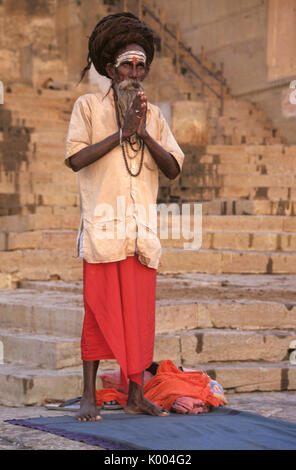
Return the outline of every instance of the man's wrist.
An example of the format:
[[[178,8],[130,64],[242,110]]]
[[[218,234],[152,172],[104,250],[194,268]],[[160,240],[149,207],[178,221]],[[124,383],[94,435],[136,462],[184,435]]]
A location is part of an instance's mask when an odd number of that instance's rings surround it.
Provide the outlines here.
[[[126,140],[128,138],[133,134],[128,132],[127,132],[122,129],[122,140]]]

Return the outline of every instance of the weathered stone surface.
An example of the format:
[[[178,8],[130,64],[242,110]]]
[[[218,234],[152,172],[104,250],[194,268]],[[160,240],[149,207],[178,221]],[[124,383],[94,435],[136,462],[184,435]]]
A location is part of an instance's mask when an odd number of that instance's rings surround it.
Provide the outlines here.
[[[207,120],[208,104],[207,102],[196,102],[187,100],[187,101],[175,101],[172,108],[172,131],[175,137],[180,144],[200,145],[206,144],[208,140]]]
[[[235,251],[209,250],[189,250],[170,248],[163,248],[159,269],[159,273],[180,273],[184,272],[225,273],[295,273],[296,261],[296,257],[295,252],[284,253],[276,252]]]
[[[271,331],[262,332],[242,331],[220,330],[209,329],[205,330],[197,330],[181,334],[181,343],[182,359],[187,362],[197,363],[198,362],[236,361],[254,361],[277,362],[282,361],[287,359],[289,346],[292,340],[295,339],[295,334],[288,331]]]
[[[64,230],[62,231],[45,231],[38,230],[40,231],[12,232],[8,233],[7,242],[7,248],[5,249],[12,250],[35,249],[41,250],[45,249],[46,250],[50,249],[51,250],[58,249],[67,250],[67,249],[71,250],[75,249],[77,235],[77,231]],[[64,212],[68,212],[67,210]]]
[[[66,369],[59,371],[55,371],[36,369],[32,369],[5,364],[1,366],[0,375],[0,401],[2,405],[11,406],[36,405],[41,405],[46,398],[66,400],[81,395],[82,387],[82,373],[81,369],[72,370]]]
[[[159,362],[163,360],[169,359],[176,363],[180,364],[181,360],[180,344],[180,340],[178,336],[171,334],[166,335],[157,335],[155,338],[154,356],[153,359],[155,362]]]
[[[26,333],[21,330],[6,330],[0,329],[0,340],[3,345],[4,353],[3,357],[5,364],[12,363],[15,365],[22,365],[25,367],[34,367],[54,370],[81,365],[80,338],[64,338],[60,336],[54,336]]]
[[[80,258],[76,258],[76,250],[45,250],[31,250],[20,250],[0,252],[0,262],[1,268],[6,273],[13,273],[17,279],[39,280],[62,279],[66,281],[82,279],[82,261]]]
[[[277,391],[290,390],[296,390],[296,385],[295,376],[296,368],[287,362],[277,363],[247,362],[243,363],[234,362],[228,364],[214,363],[210,365],[206,364],[198,365],[201,369],[206,371],[210,377],[221,383],[226,391],[239,392],[254,392],[259,391],[261,392],[273,390]]]
[[[79,225],[79,216],[75,215],[65,215],[61,216],[55,215],[41,215],[30,214],[26,215],[16,215],[6,216],[0,217],[0,232],[23,232],[29,230],[54,229],[59,229],[57,230],[66,229],[77,229]]]
[[[192,303],[177,303],[173,302],[165,305],[161,302],[157,303],[156,310],[156,332],[161,333],[191,329],[198,327],[201,322],[202,321],[198,321],[198,304]]]

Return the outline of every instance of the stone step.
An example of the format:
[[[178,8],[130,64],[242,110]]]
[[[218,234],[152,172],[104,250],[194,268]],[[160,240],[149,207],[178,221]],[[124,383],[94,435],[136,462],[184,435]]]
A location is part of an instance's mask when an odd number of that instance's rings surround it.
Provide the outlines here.
[[[80,338],[70,338],[58,336],[51,336],[26,332],[22,329],[0,329],[0,341],[2,342],[4,351],[4,360],[5,364],[10,363],[27,367],[32,367],[55,370],[81,365],[80,344]]]
[[[40,130],[42,129],[35,130],[31,133],[30,138],[31,143],[35,143],[33,142],[45,144],[54,142],[57,143],[61,142],[60,143],[65,146],[65,143],[67,135],[67,130],[66,126],[63,130],[52,129],[46,130]]]
[[[268,129],[273,130],[273,124],[271,120],[267,119],[265,114],[260,111],[252,110],[252,114],[248,116],[241,117],[234,119],[228,116],[218,116],[218,125],[227,127],[228,126],[234,127],[241,126],[243,127],[254,126],[254,125],[259,126],[261,125],[263,129]]]
[[[24,114],[22,112],[12,111],[11,122],[12,126],[24,126],[28,128],[36,128],[42,130],[48,130],[63,131],[68,128],[69,121],[69,117],[68,113],[59,113],[59,119],[48,119],[47,116],[45,117],[40,116],[40,112],[38,113],[30,113],[28,112]]]
[[[163,248],[159,271],[162,273],[202,272],[207,273],[251,273],[266,274],[277,273],[286,273],[294,274],[296,271],[296,252],[261,252],[255,251],[251,252],[243,251],[221,250],[216,251],[212,250],[201,249],[197,251],[195,250],[167,248]]]
[[[35,107],[30,107],[30,111],[26,111],[24,107],[25,105],[14,106],[10,104],[5,103],[5,107],[11,114],[12,120],[20,119],[20,124],[18,125],[23,125],[23,120],[25,120],[25,127],[31,127],[26,124],[26,119],[36,118],[40,117],[40,105],[35,103]],[[46,116],[51,120],[63,121],[68,122],[71,115],[72,107],[68,107],[64,106],[60,108],[54,107],[46,108]]]
[[[0,232],[23,232],[29,230],[58,229],[58,230],[67,229],[77,229],[79,225],[79,221],[80,217],[76,215],[55,215],[30,214],[26,215],[18,215],[4,216],[0,217]]]
[[[234,362],[226,364],[216,363],[207,364],[193,363],[184,363],[183,366],[194,370],[202,370],[208,374],[212,379],[217,381],[223,386],[224,390],[230,393],[236,392],[275,391],[296,390],[296,366],[287,361],[279,363],[247,362]]]
[[[75,96],[71,96],[65,97],[57,95],[51,97],[49,96],[36,95],[30,96],[22,95],[18,95],[17,98],[12,94],[6,92],[5,99],[5,105],[9,108],[14,110],[15,109],[20,110],[27,109],[29,105],[31,109],[36,112],[37,108],[52,109],[60,109],[72,107],[75,100]]]
[[[251,201],[250,200],[216,200],[212,201],[189,203],[193,208],[196,203],[201,204],[203,217],[209,215],[228,215],[251,215],[258,216],[264,215],[273,216],[277,215],[284,216],[292,216],[296,214],[296,201],[263,201],[257,200]],[[45,206],[56,207],[56,211],[60,207],[77,207],[79,210],[79,196],[74,194],[69,195],[65,194],[34,194],[21,192],[23,193],[15,194],[0,193],[0,203],[2,215],[10,215],[3,210],[9,209],[38,206]],[[21,212],[16,212],[12,214],[23,213]],[[35,211],[31,211],[33,214]]]
[[[279,274],[294,274],[296,270],[296,252],[272,252],[244,251],[193,249],[163,248],[159,268],[159,273],[180,273],[184,272],[211,273]],[[58,249],[52,250],[40,250],[34,249],[7,251],[0,252],[0,274],[12,276],[14,281],[25,280],[40,280],[61,279],[65,281],[82,280],[82,260],[76,257],[76,248],[65,250]]]
[[[276,175],[260,174],[243,173],[241,168],[240,173],[230,174],[226,172],[226,174],[220,174],[216,172],[211,173],[191,174],[186,175],[184,174],[180,177],[182,186],[189,188],[193,186],[197,188],[202,188],[206,187],[208,188],[215,187],[223,189],[228,188],[242,188],[242,180],[245,191],[249,191],[250,188],[292,188],[295,186],[296,178],[295,174],[280,174]]]
[[[79,207],[79,195],[70,195],[61,194],[50,195],[42,194],[22,193],[20,194],[14,194],[0,193],[0,205],[4,206],[11,208],[16,207],[20,207],[28,205],[46,207],[46,206],[59,208],[68,206],[69,207]]]
[[[234,215],[206,215],[202,217],[202,230],[208,232],[233,232],[235,227],[239,227],[239,233],[252,232],[296,232],[296,221],[295,217],[283,216],[268,216],[260,215],[256,216]],[[187,215],[188,207],[181,207],[181,210],[177,205],[171,206],[167,205],[163,207],[159,207],[159,213],[158,220],[161,220],[162,226],[167,227],[171,229],[173,223],[177,230],[179,228],[190,228],[193,230],[199,222],[198,217],[198,205],[194,216],[194,205],[191,203],[191,216]],[[176,210],[176,213],[172,214],[172,210]]]
[[[259,275],[251,277],[253,283],[245,276],[236,276],[237,281],[245,286],[227,286],[227,279],[231,278],[223,276],[223,286],[219,285],[205,286],[201,278],[212,279],[215,276],[189,276],[158,276],[156,299],[156,334],[173,333],[177,331],[208,328],[222,329],[259,330],[283,329],[291,330],[296,328],[296,298],[293,290],[294,276],[291,281],[287,281],[287,276],[275,276],[275,280],[269,280],[269,285],[264,284]],[[58,281],[47,283],[26,282],[27,288],[19,288],[14,291],[12,296],[10,290],[0,290],[0,312],[2,328],[21,328],[36,334],[47,334],[55,336],[78,337],[81,333],[83,317],[83,299],[81,283],[64,283]],[[282,285],[281,290],[277,287]]]
[[[30,405],[41,406],[46,399],[66,400],[81,395],[83,385],[81,369],[66,369],[58,371],[26,368],[9,364],[3,364],[0,369],[0,405],[17,407]],[[247,362],[245,363],[234,363],[222,364],[218,363],[204,364],[182,364],[185,368],[204,371],[213,379],[218,381],[223,387],[226,392],[279,391],[296,390],[296,367],[287,362],[277,363]],[[103,386],[98,374],[96,385],[97,390]],[[118,365],[114,363],[113,370],[118,369]]]
[[[183,186],[175,184],[170,184],[170,198],[173,200],[177,200],[183,203],[195,201],[208,201],[220,199],[222,200],[229,199],[265,200],[277,202],[281,200],[285,200],[294,201],[296,198],[296,189],[289,187],[259,187],[229,186],[223,187],[218,181],[216,185],[208,187],[200,185],[197,188],[191,179],[189,186]],[[167,200],[167,188],[166,188],[163,196],[160,190],[159,197]]]
[[[214,156],[215,162],[234,162],[233,158],[236,158],[236,164],[238,161],[245,161],[245,163],[257,162],[258,164],[262,164],[266,161],[274,164],[279,163],[282,161],[294,161],[290,158],[295,157],[296,151],[296,145],[289,145],[279,144],[277,145],[207,145],[204,150],[205,151],[205,155]]]
[[[0,252],[0,274],[9,275],[13,283],[23,279],[34,280],[40,280],[61,279],[67,281],[73,281],[82,279],[82,259],[76,257],[76,248],[72,247],[72,249],[66,250],[26,250],[4,251]]]
[[[157,273],[157,300],[164,300],[172,295],[167,295],[170,290],[174,289],[174,298],[178,300],[181,293],[181,298],[194,298],[205,299],[202,295],[205,291],[206,296],[205,300],[216,300],[214,299],[237,301],[245,297],[242,292],[248,293],[249,300],[262,300],[261,294],[267,295],[264,300],[284,303],[289,311],[290,302],[296,301],[295,285],[296,279],[296,275],[240,274],[212,274],[188,273],[168,275]],[[21,281],[19,287],[23,289],[35,290],[38,292],[51,291],[67,293],[69,292],[83,295],[83,281],[72,282],[54,281],[47,282],[43,281]],[[191,289],[195,289],[192,293]]]
[[[72,83],[68,82],[65,84],[67,87],[67,89],[53,89],[40,87],[36,88],[35,87],[27,86],[22,83],[16,83],[8,85],[9,91],[6,87],[5,91],[5,95],[11,97],[15,94],[21,101],[22,97],[28,97],[32,99],[37,98],[44,97],[57,99],[70,98],[74,96],[79,96],[84,93],[97,91],[97,85],[93,85],[88,83],[80,83],[77,87],[75,82]]]
[[[264,216],[260,215],[256,216],[234,215],[206,215],[202,217],[202,226],[203,230],[211,232],[233,232],[233,227],[239,227],[239,232],[296,232],[296,221],[295,217],[285,216]],[[20,215],[4,216],[0,217],[0,232],[23,232],[27,230],[55,229],[59,230],[68,229],[76,229],[79,225],[79,215],[71,215],[64,217],[56,215],[48,216],[30,214],[28,215]],[[166,223],[169,230],[173,221],[177,227],[189,227],[189,221],[192,229],[196,228],[193,223],[198,219],[192,214],[190,218],[186,214],[185,210],[182,212],[177,205],[174,205],[169,212],[170,206],[166,205],[163,207],[159,207],[160,214],[158,220],[162,219],[162,223]],[[61,197],[60,194],[43,196],[45,202],[52,201],[57,197]],[[175,214],[170,214],[172,209],[178,212]],[[72,201],[75,196],[68,195]],[[38,193],[43,197],[42,192]],[[68,196],[62,195],[63,198]]]
[[[61,159],[60,170],[55,172],[39,171],[32,172],[28,171],[15,172],[11,171],[7,172],[3,171],[0,172],[0,193],[13,193],[17,191],[20,193],[27,192],[37,193],[40,186],[56,192],[60,181],[63,179],[63,187],[72,187],[72,193],[77,191],[77,175],[73,172],[68,171]]]
[[[221,250],[244,251],[273,251],[278,252],[282,251],[287,252],[296,252],[296,234],[292,232],[283,233],[255,232],[242,233],[238,232],[207,232],[203,229],[202,238],[202,243],[201,248],[209,250]],[[173,234],[169,233],[167,238],[162,238],[161,243],[163,248],[183,248],[185,243],[194,241],[194,237],[184,238],[187,234],[180,232],[180,239],[173,239]]]
[[[281,161],[276,164],[272,161],[271,163],[267,161],[263,163],[251,162],[247,163],[243,161],[241,163],[241,158],[233,159],[234,162],[223,162],[216,163],[204,161],[206,158],[201,157],[198,162],[198,172],[203,176],[210,176],[217,177],[221,175],[239,175],[244,174],[247,176],[254,176],[258,177],[262,175],[268,175],[271,177],[275,175],[282,175],[284,176],[291,173],[295,175],[296,171],[294,162],[289,159]],[[184,170],[181,176],[186,174],[186,169],[191,171],[196,163],[192,157],[192,161],[190,167],[184,165]]]
[[[175,351],[179,351],[181,363],[201,363],[239,361],[252,361],[275,362],[287,361],[289,358],[289,348],[292,341],[295,341],[295,330],[287,330],[243,331],[237,331],[225,329],[217,329],[211,328],[200,330],[201,329],[185,331],[179,334],[170,334],[171,342],[175,341]]]
[[[296,201],[282,201],[246,200],[239,199],[235,200],[228,199],[230,200],[217,200],[205,202],[202,202],[202,211],[203,215],[281,215],[290,216],[296,214]]]
[[[207,232],[203,229],[202,238],[202,249],[242,251],[275,251],[296,252],[296,234],[293,232],[288,233],[280,232],[250,232],[246,233],[234,232]],[[76,245],[77,234],[77,230],[34,230],[36,231],[14,232],[0,232],[0,251],[32,249],[50,250],[59,249],[74,249]],[[181,229],[179,239],[174,239],[175,234],[169,229],[167,238],[160,238],[162,247],[165,248],[183,248],[185,243],[195,241],[192,235],[189,239]],[[36,208],[36,212],[45,214],[47,209],[47,214],[57,213],[63,209],[48,206]],[[63,207],[65,213],[79,214],[79,207],[74,207],[69,208]],[[158,233],[159,238],[161,233]]]
[[[204,329],[167,332],[163,334],[155,334],[154,360],[158,362],[167,358],[179,363],[192,362],[199,362],[208,363],[219,360],[220,362],[253,360],[271,362],[283,360],[287,357],[290,344],[295,338],[294,330],[285,331],[281,330],[263,331],[240,331],[210,328],[212,329]],[[28,367],[57,370],[69,367],[81,366],[80,345],[80,336],[69,338],[29,332],[23,329],[0,329],[0,340],[3,346],[5,364],[11,363]],[[185,309],[184,321],[180,324],[183,330],[188,320]],[[178,315],[169,315],[174,320]],[[178,309],[178,314],[182,314],[182,310]],[[102,366],[106,368],[106,363]]]
[[[58,371],[54,370],[31,368],[9,364],[3,364],[0,368],[0,403],[5,406],[13,406],[17,407],[31,405],[42,405],[45,399],[50,399],[67,400],[71,398],[81,396],[82,392],[83,382],[82,373],[81,369],[76,370],[71,368]],[[97,381],[97,387],[101,386],[101,382],[99,378]]]
[[[0,204],[0,216],[22,215],[35,214],[52,214],[63,215],[61,214],[70,215],[78,215],[80,211],[78,207],[74,205],[41,205],[38,201],[38,197],[36,200],[33,196],[33,203],[26,202],[23,204],[17,201],[17,194],[7,194],[5,198],[1,198],[2,195],[0,195],[0,200],[8,201],[4,206]]]

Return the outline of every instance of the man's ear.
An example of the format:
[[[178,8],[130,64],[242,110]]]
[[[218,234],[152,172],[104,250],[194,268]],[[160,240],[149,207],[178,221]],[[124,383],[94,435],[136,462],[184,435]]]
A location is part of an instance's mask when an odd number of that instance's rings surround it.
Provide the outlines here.
[[[108,76],[110,79],[114,79],[115,73],[115,68],[113,64],[112,63],[108,63],[105,68],[106,71]]]

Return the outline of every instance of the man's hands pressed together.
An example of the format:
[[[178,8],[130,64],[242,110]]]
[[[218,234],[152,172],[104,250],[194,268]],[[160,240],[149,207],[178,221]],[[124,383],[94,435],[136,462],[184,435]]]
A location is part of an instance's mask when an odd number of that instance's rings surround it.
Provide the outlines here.
[[[143,138],[144,134],[146,130],[146,120],[147,102],[147,98],[144,92],[139,92],[135,98],[129,110],[126,115],[123,127],[122,133],[124,140],[132,135],[136,134]]]
[[[178,164],[174,157],[159,145],[148,133],[146,127],[147,103],[147,98],[145,92],[138,92],[130,108],[126,114],[122,131],[122,138],[124,140],[135,134],[141,137],[149,150],[156,163],[165,176],[171,179],[175,179],[180,172]],[[99,142],[86,147],[70,157],[70,164],[72,169],[76,172],[101,158],[117,146],[119,145],[120,135],[119,131]]]

